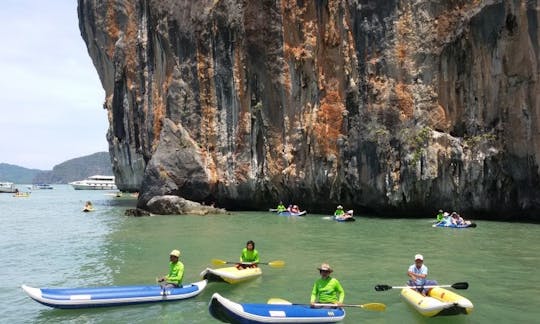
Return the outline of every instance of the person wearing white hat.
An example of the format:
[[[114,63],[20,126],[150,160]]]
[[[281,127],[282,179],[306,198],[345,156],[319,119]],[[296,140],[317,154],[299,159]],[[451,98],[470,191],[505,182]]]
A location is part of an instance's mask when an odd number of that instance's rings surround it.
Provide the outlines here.
[[[424,286],[433,286],[439,284],[434,280],[427,280],[428,270],[427,266],[424,265],[423,261],[424,259],[422,254],[416,254],[414,258],[416,262],[410,266],[407,273],[410,279],[407,284],[410,286],[416,287],[417,290],[425,296],[429,294],[430,289],[425,289]]]
[[[311,295],[310,302],[312,306],[317,302],[320,303],[330,303],[338,305],[342,305],[344,300],[345,294],[344,290],[340,283],[337,279],[330,276],[333,271],[329,264],[323,263],[318,269],[320,273],[321,277],[314,283]]]
[[[184,273],[184,267],[183,263],[178,260],[181,254],[179,250],[176,249],[171,251],[169,256],[170,260],[169,265],[169,271],[168,275],[161,277],[158,281],[163,289],[181,287]]]
[[[336,210],[334,214],[335,217],[340,217],[344,215],[345,213],[343,209],[343,206],[342,205],[338,205]]]

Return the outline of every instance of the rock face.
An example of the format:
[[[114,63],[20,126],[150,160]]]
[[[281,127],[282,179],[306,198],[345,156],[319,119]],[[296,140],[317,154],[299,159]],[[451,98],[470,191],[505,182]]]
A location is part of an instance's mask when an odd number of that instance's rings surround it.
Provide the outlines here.
[[[105,107],[109,113],[108,139],[118,186],[123,190],[140,190],[139,207],[149,208],[147,203],[155,196],[174,195],[231,209],[265,209],[279,201],[298,203],[309,211],[331,212],[338,203],[353,209],[365,208],[380,214],[430,216],[439,208],[477,217],[539,220],[540,202],[539,83],[540,1],[498,0],[324,0],[263,0],[251,1],[229,0],[78,0],[81,32],[106,92]]]

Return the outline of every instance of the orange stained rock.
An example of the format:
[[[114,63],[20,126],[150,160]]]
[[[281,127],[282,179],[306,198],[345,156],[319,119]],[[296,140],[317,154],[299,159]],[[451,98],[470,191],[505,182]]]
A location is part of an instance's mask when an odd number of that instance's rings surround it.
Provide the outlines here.
[[[116,5],[114,1],[109,1],[107,6],[105,19],[106,23],[106,31],[110,38],[110,42],[107,47],[107,53],[110,59],[114,56],[115,48],[116,41],[118,40],[120,32],[116,20],[116,10],[115,12]]]
[[[414,101],[411,93],[406,85],[402,83],[397,83],[395,90],[397,98],[399,111],[400,110],[405,118],[410,118],[413,116],[414,106]]]
[[[337,139],[342,132],[343,114],[345,109],[341,95],[336,89],[328,89],[325,96],[321,101],[320,107],[319,107],[316,120],[314,124],[314,135],[317,138],[318,148],[323,155],[336,154],[337,150]]]
[[[201,117],[199,148],[200,148],[200,156],[203,161],[205,169],[208,175],[208,180],[211,185],[215,183],[219,180],[217,158],[218,136],[217,132],[218,128],[218,123],[216,119],[216,110],[217,102],[215,92],[213,58],[210,51],[205,48],[203,44],[199,44],[197,48],[197,69],[198,79],[200,87],[199,98],[202,112]]]

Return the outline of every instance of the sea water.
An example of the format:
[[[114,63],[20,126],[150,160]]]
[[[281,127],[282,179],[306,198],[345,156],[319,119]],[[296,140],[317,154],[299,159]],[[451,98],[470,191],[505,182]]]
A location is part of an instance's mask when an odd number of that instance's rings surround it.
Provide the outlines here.
[[[270,298],[283,298],[295,303],[308,303],[313,282],[320,276],[316,268],[323,262],[330,263],[346,292],[345,302],[351,305],[376,302],[388,305],[385,313],[347,307],[346,323],[534,323],[540,318],[540,277],[537,273],[540,262],[540,225],[531,224],[478,221],[478,228],[462,229],[431,228],[432,218],[408,219],[384,219],[356,215],[357,222],[340,223],[330,220],[328,215],[309,214],[304,217],[284,217],[268,212],[232,212],[228,215],[127,217],[124,210],[135,207],[136,201],[128,196],[120,198],[108,191],[76,191],[66,185],[56,185],[54,190],[36,190],[27,198],[16,198],[9,194],[0,194],[0,259],[2,263],[0,270],[0,323],[219,323],[208,313],[208,303],[214,291],[236,302],[264,303]],[[35,287],[79,287],[154,284],[155,278],[168,272],[168,254],[173,248],[182,250],[181,260],[185,265],[184,284],[200,280],[199,273],[211,264],[213,258],[236,262],[246,241],[254,240],[263,262],[282,260],[286,263],[282,269],[263,265],[263,277],[236,285],[209,283],[205,291],[194,298],[176,302],[74,310],[63,310],[46,307],[30,299],[19,286],[23,284]],[[443,284],[467,281],[470,289],[455,291],[474,302],[473,314],[447,317],[423,318],[400,298],[399,288],[377,293],[373,287],[378,284],[401,286],[407,281],[406,271],[416,253],[423,253],[430,277]],[[83,214],[82,209],[87,200],[93,201],[95,211]],[[332,213],[336,206],[328,206],[328,214]]]

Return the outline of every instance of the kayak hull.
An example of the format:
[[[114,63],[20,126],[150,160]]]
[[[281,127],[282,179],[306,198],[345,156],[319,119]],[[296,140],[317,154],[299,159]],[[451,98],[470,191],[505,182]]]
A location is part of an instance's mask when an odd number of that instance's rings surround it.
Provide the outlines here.
[[[303,211],[296,213],[291,212],[287,211],[283,211],[285,212],[278,212],[277,214],[280,216],[304,216],[307,212],[308,211]]]
[[[34,300],[44,305],[55,308],[69,309],[117,306],[145,303],[175,301],[195,297],[204,290],[207,284],[206,280],[184,285],[178,288],[172,288],[164,290],[159,286],[155,285],[149,286],[118,286],[104,287],[82,288],[36,288],[22,285],[22,289]]]
[[[333,219],[338,222],[351,222],[355,221],[355,218],[353,217],[345,217],[333,216]]]
[[[256,324],[261,323],[334,323],[343,320],[345,316],[345,311],[341,308],[312,308],[308,305],[282,304],[262,304],[244,303],[242,304],[234,302],[216,293],[214,293],[209,304],[209,312],[215,318],[223,322],[228,323]]]
[[[207,279],[209,281],[219,281],[226,282],[231,284],[235,284],[254,279],[262,275],[262,271],[259,267],[253,268],[238,269],[235,267],[226,267],[217,269],[207,268],[202,271],[200,275],[203,279]]]
[[[473,304],[466,298],[458,294],[446,289],[438,287],[430,289],[428,296],[424,296],[414,289],[408,288],[403,288],[401,291],[401,295],[407,303],[417,310],[422,315],[427,317],[455,315],[462,314],[470,314],[473,310]]]
[[[475,228],[477,227],[476,223],[465,224],[461,225],[449,224],[449,225],[442,223],[435,223],[437,224],[433,224],[432,227],[436,227],[451,228],[463,229],[464,228]]]

